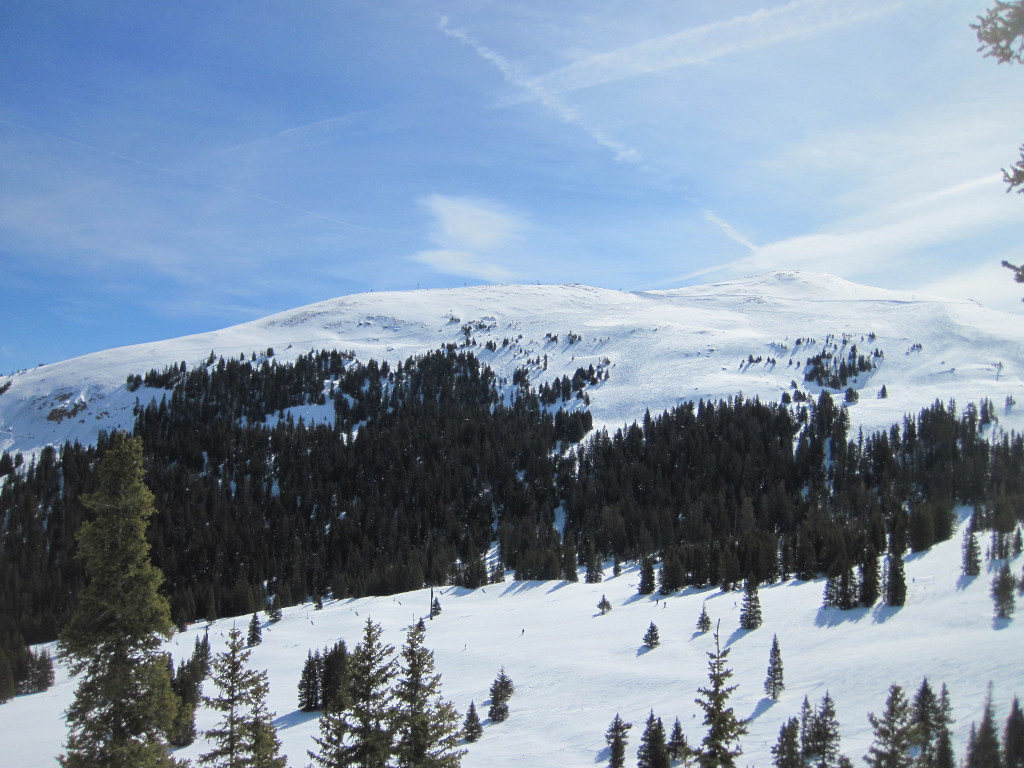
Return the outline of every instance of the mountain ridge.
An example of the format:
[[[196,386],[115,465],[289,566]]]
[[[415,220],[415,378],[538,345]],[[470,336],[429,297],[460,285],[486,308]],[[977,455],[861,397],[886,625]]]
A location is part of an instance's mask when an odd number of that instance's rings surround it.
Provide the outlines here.
[[[577,367],[608,361],[609,379],[591,391],[591,407],[596,427],[615,428],[687,401],[745,396],[776,402],[795,384],[815,395],[822,387],[804,380],[806,359],[822,351],[828,338],[837,355],[856,343],[861,352],[882,351],[875,370],[860,373],[850,384],[862,398],[850,409],[851,423],[870,432],[883,429],[939,399],[964,404],[989,397],[996,405],[1005,429],[1022,430],[1024,409],[1005,409],[1006,397],[1024,401],[1024,326],[1016,316],[964,301],[859,285],[828,274],[787,271],[663,291],[628,292],[581,285],[491,285],[463,288],[357,294],[330,299],[226,328],[177,338],[109,349],[0,377],[0,450],[31,453],[69,440],[92,444],[101,430],[131,429],[136,399],[141,404],[160,398],[161,390],[127,391],[126,377],[185,361],[191,369],[214,355],[234,357],[272,350],[284,363],[316,348],[352,351],[358,359],[397,362],[450,344],[467,345],[499,375],[509,379],[517,368],[529,367],[534,383],[572,374]],[[876,398],[884,384],[889,398]]]

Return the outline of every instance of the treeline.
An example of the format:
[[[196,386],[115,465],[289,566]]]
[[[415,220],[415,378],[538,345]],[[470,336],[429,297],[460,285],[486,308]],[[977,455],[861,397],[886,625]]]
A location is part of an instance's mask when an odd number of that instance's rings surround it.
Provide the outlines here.
[[[827,394],[788,406],[743,399],[688,404],[611,433],[593,434],[586,389],[604,380],[595,370],[531,387],[526,369],[503,381],[465,349],[450,347],[396,364],[355,361],[349,353],[317,351],[285,365],[267,354],[207,361],[189,371],[183,363],[148,377],[169,390],[137,409],[134,435],[143,440],[147,481],[158,507],[149,531],[153,562],[162,570],[175,623],[252,613],[271,602],[278,607],[309,599],[392,593],[432,585],[480,586],[492,578],[485,556],[496,538],[500,560],[492,568],[525,579],[576,579],[579,567],[598,580],[602,561],[660,560],[663,592],[690,584],[723,586],[848,573],[883,554],[922,549],[952,534],[955,502],[983,504],[978,524],[991,529],[997,517],[986,509],[1024,509],[1024,440],[1012,433],[990,441],[991,403],[963,410],[939,402],[884,432],[850,436],[848,413]],[[0,497],[0,635],[33,643],[54,638],[83,582],[72,536],[86,516],[79,498],[93,489],[94,468],[110,442],[102,435],[96,445],[46,449],[30,463],[2,453],[0,467],[6,476]],[[332,423],[305,423],[289,409],[320,404],[334,410]]]

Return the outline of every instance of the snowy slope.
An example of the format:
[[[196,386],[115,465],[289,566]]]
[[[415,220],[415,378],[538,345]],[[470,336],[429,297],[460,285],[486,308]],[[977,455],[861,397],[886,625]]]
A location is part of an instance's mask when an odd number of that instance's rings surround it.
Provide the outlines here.
[[[1024,667],[1018,661],[1024,638],[1024,620],[993,621],[988,572],[972,580],[960,577],[960,535],[906,561],[909,599],[902,610],[882,607],[845,612],[820,608],[824,582],[789,582],[760,589],[765,625],[749,633],[738,629],[739,593],[691,589],[667,598],[637,596],[638,572],[629,570],[598,585],[509,581],[474,591],[445,588],[440,596],[443,613],[428,625],[427,645],[434,650],[445,693],[463,713],[474,699],[483,718],[489,685],[502,665],[517,685],[508,722],[486,725],[482,740],[471,746],[462,764],[467,768],[526,766],[588,768],[607,763],[603,734],[616,711],[632,724],[627,764],[633,765],[645,718],[651,709],[670,726],[678,715],[692,745],[705,733],[695,699],[697,688],[707,683],[707,652],[714,645],[710,635],[695,634],[695,624],[704,601],[730,649],[729,666],[739,687],[730,702],[740,716],[752,718],[739,765],[768,766],[781,723],[797,713],[805,695],[815,705],[827,689],[835,700],[843,738],[842,749],[858,765],[872,738],[866,713],[882,711],[889,685],[895,681],[912,694],[926,675],[936,691],[946,682],[954,705],[956,750],[961,756],[972,720],[978,720],[990,680],[998,717],[1005,718],[1013,694],[1024,695]],[[328,602],[321,612],[308,605],[285,609],[283,622],[264,628],[264,643],[253,650],[251,666],[269,671],[271,705],[291,767],[305,766],[317,731],[317,716],[297,712],[296,687],[307,650],[344,638],[351,649],[359,640],[367,616],[383,625],[385,640],[400,648],[407,625],[427,611],[428,590],[388,597]],[[60,672],[57,685],[46,693],[20,697],[0,707],[0,764],[25,767],[51,765],[66,736],[61,714],[73,697],[73,684]],[[777,703],[762,696],[772,634],[778,635],[784,661],[786,689]],[[203,625],[195,625],[168,643],[178,660],[188,656]],[[652,620],[660,628],[661,646],[645,653],[640,638]],[[234,620],[222,619],[209,627],[215,651],[219,651]],[[595,606],[604,593],[615,608],[601,617]],[[209,747],[200,741],[178,754],[194,758]],[[209,712],[200,712],[200,729],[214,723]],[[1019,574],[1023,558],[1017,557],[1012,568]],[[243,632],[249,617],[236,619]]]
[[[579,367],[610,360],[610,379],[590,390],[595,425],[612,430],[641,417],[648,407],[654,414],[687,400],[728,398],[739,392],[775,402],[794,380],[806,391],[816,394],[818,387],[804,383],[797,365],[820,350],[827,337],[847,334],[862,354],[879,348],[885,356],[881,366],[855,382],[863,397],[850,411],[854,431],[883,429],[935,401],[955,398],[959,406],[990,397],[1006,430],[1024,428],[1024,324],[1019,316],[987,309],[973,303],[870,288],[818,273],[784,272],[704,286],[654,292],[623,292],[580,286],[489,286],[459,289],[363,294],[338,298],[214,332],[104,351],[0,378],[0,446],[0,450],[29,452],[68,440],[92,443],[100,429],[130,428],[134,403],[163,395],[161,390],[126,391],[126,375],[185,361],[190,368],[203,362],[211,352],[228,357],[273,349],[284,362],[313,349],[353,350],[359,359],[397,360],[464,340],[463,326],[470,325],[478,356],[505,378],[530,361],[547,356],[548,370],[534,369],[535,383],[573,372]],[[1022,404],[1007,416],[1003,407],[1008,395]],[[795,341],[810,336],[816,343],[797,347]],[[492,339],[499,346],[493,353],[483,346]],[[883,384],[890,398],[875,398]],[[583,338],[570,345],[570,331]]]

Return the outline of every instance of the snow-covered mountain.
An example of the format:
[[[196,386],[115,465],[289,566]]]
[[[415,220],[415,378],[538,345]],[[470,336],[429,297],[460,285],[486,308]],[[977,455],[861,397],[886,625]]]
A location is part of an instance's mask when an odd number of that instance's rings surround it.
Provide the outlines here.
[[[870,288],[827,275],[798,272],[781,272],[711,285],[653,292],[625,292],[574,285],[547,286],[511,285],[346,296],[217,331],[105,351],[0,377],[0,450],[29,452],[68,440],[92,443],[100,429],[131,428],[135,403],[162,396],[163,390],[127,391],[126,377],[185,361],[190,369],[210,357],[260,354],[272,346],[278,360],[287,361],[313,349],[351,350],[358,358],[396,361],[471,337],[480,360],[508,379],[517,368],[530,366],[535,384],[608,360],[609,379],[589,391],[595,426],[612,429],[688,400],[728,398],[736,394],[777,402],[794,381],[811,395],[821,388],[803,381],[802,365],[828,345],[839,357],[856,345],[860,354],[882,353],[872,370],[849,382],[862,396],[850,409],[851,423],[869,432],[887,427],[937,400],[955,399],[960,407],[989,397],[1005,429],[1024,427],[1024,323],[1019,316],[988,309],[970,302]],[[328,410],[292,414],[321,419]],[[1006,413],[1007,396],[1023,405]],[[884,384],[888,398],[876,397]]]
[[[609,378],[587,389],[596,426],[611,429],[688,400],[744,396],[776,401],[795,384],[811,395],[822,388],[803,380],[803,363],[826,348],[844,357],[854,344],[876,367],[849,382],[862,396],[848,407],[853,429],[881,430],[935,401],[994,402],[1001,429],[1024,430],[1024,324],[1019,317],[966,302],[874,289],[815,273],[775,273],[720,284],[658,292],[621,292],[578,286],[502,286],[346,296],[215,332],[105,351],[0,378],[0,449],[29,452],[66,440],[93,441],[99,430],[131,426],[135,403],[164,395],[163,389],[127,389],[126,377],[185,361],[190,369],[214,355],[232,357],[273,350],[285,362],[313,349],[349,349],[360,359],[397,361],[449,344],[472,343],[478,357],[504,378],[527,366],[536,384],[584,367],[605,365]],[[1003,719],[1014,694],[1024,695],[1024,669],[1017,658],[1024,643],[1022,619],[993,620],[989,571],[971,580],[960,575],[960,535],[906,559],[907,605],[846,611],[822,608],[823,580],[762,586],[763,627],[749,632],[738,629],[740,593],[690,588],[666,598],[637,596],[638,572],[630,569],[599,584],[510,581],[471,591],[447,586],[441,592],[442,614],[428,625],[427,645],[435,651],[445,695],[464,713],[473,699],[483,716],[490,683],[502,665],[517,684],[508,722],[486,725],[483,739],[470,747],[462,765],[592,767],[608,763],[603,734],[616,712],[632,724],[627,764],[634,764],[641,731],[650,709],[670,726],[678,715],[692,745],[704,735],[696,689],[706,684],[711,636],[694,631],[702,604],[719,621],[738,688],[731,701],[740,717],[752,717],[740,765],[768,766],[781,723],[797,714],[806,695],[815,706],[827,690],[835,698],[844,751],[858,764],[872,739],[867,712],[881,713],[889,684],[901,684],[911,695],[926,675],[936,690],[946,682],[954,705],[956,750],[961,756],[972,720],[978,720],[990,681],[998,718]],[[383,625],[385,640],[399,648],[407,625],[427,612],[428,590],[392,596],[327,602],[322,612],[307,604],[286,609],[283,622],[264,627],[264,643],[253,650],[252,666],[270,672],[270,702],[291,767],[305,766],[317,731],[317,717],[297,711],[296,688],[308,648],[324,648],[341,638],[354,647],[367,616]],[[54,688],[0,705],[0,766],[51,766],[66,736],[62,713],[72,700],[75,685],[60,668]],[[762,689],[773,634],[782,644],[786,689],[778,703],[764,699]],[[178,660],[187,657],[204,625],[196,624],[167,644]],[[233,622],[244,629],[249,617],[219,620],[208,627],[217,652]],[[652,620],[660,628],[661,646],[645,652],[640,640]],[[331,418],[329,406],[292,409],[295,417]],[[201,741],[178,754],[192,759],[209,748]],[[602,617],[595,606],[606,594],[614,609]],[[198,728],[212,727],[215,716],[203,710]],[[1007,410],[1008,397],[1022,404]]]

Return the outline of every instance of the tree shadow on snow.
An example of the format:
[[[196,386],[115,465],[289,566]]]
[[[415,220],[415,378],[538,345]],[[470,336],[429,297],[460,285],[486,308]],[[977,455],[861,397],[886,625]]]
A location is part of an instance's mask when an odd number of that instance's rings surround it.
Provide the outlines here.
[[[752,713],[748,716],[747,720],[752,721],[769,711],[773,707],[778,703],[777,701],[768,697],[763,697],[756,705]]]
[[[992,628],[995,630],[1003,630],[1009,627],[1013,619],[1005,618],[993,617],[992,622]]]
[[[320,717],[320,711],[305,712],[301,710],[295,710],[287,714],[277,717],[272,723],[279,731],[303,724]]]
[[[874,623],[884,623],[890,618],[894,616],[900,611],[901,607],[899,606],[891,606],[882,604],[873,609],[873,619]]]
[[[519,593],[537,588],[546,582],[540,581],[513,581],[506,587],[502,593],[502,596]]]
[[[637,658],[642,656],[645,655],[653,650],[653,648],[645,644],[641,644],[637,649],[636,654]]]
[[[595,753],[594,764],[610,763],[611,753],[610,746],[606,746]]]
[[[822,628],[827,627],[835,627],[847,622],[857,622],[864,618],[870,610],[862,607],[846,610],[835,607],[826,607],[822,606],[818,610],[815,620],[815,625]]]
[[[956,583],[956,588],[958,591],[962,591],[968,588],[978,577],[976,576],[960,575]]]
[[[732,633],[725,641],[725,647],[730,647],[731,646],[740,639],[744,637],[754,630],[748,630],[741,628],[737,628]]]
[[[568,581],[563,580],[557,582],[548,590],[548,594],[558,590],[562,589],[572,583]]]

